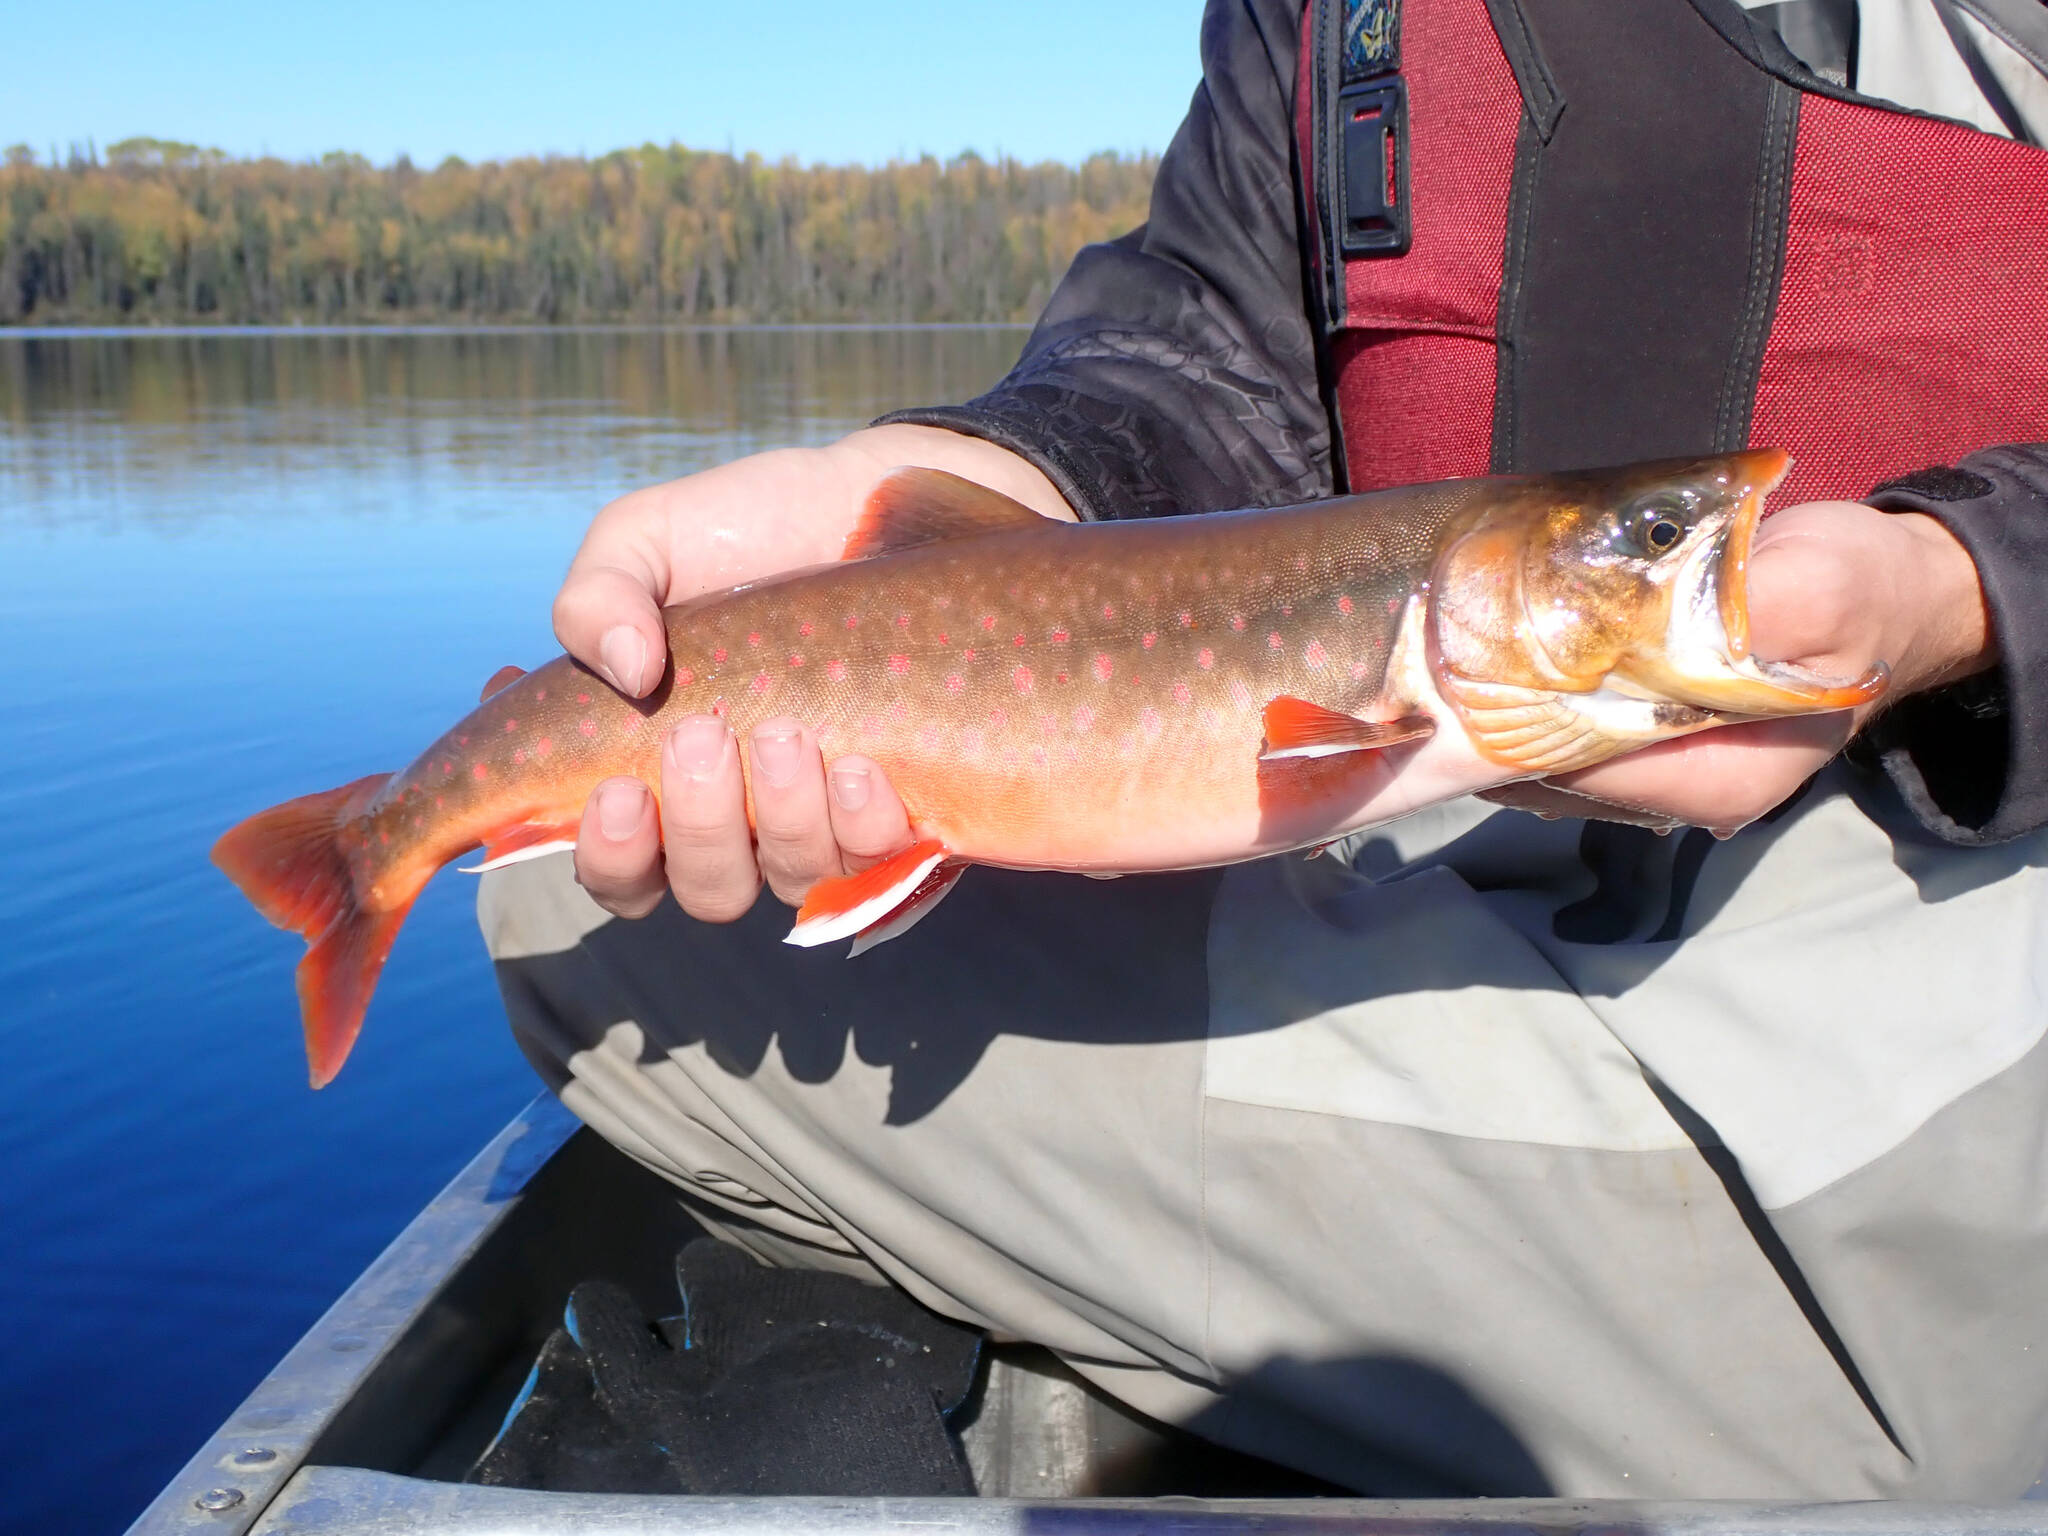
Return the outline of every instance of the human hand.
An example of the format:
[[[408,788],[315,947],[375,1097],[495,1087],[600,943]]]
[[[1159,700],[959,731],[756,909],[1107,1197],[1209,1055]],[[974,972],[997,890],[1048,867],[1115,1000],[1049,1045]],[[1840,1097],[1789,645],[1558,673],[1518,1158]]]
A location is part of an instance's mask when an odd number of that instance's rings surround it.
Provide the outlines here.
[[[593,522],[554,602],[554,630],[566,650],[632,697],[646,696],[659,682],[669,660],[661,608],[706,592],[839,558],[872,488],[889,469],[905,463],[946,470],[997,489],[1051,517],[1074,516],[1051,484],[1031,463],[988,442],[929,427],[889,426],[861,431],[825,448],[776,450],[631,493],[604,507]],[[670,890],[684,910],[705,921],[733,921],[750,909],[764,879],[780,898],[794,905],[817,879],[862,868],[911,841],[907,812],[879,768],[863,756],[839,758],[827,769],[810,729],[787,717],[763,721],[742,745],[714,715],[680,720],[663,743],[659,808],[640,779],[620,776],[600,784],[584,809],[575,856],[577,878],[600,905],[620,916],[643,917]],[[748,781],[753,791],[754,823],[745,812]]]
[[[1890,686],[1883,697],[1859,709],[1726,726],[1655,745],[1573,773],[1500,787],[1483,796],[1498,803],[1543,814],[1620,821],[1667,830],[1684,825],[1702,825],[1725,837],[1774,808],[1824,765],[1874,713],[1889,702],[1987,668],[1997,659],[1974,563],[1961,544],[1932,517],[1885,512],[1854,502],[1816,502],[1790,508],[1765,520],[1753,550],[1748,575],[1752,647],[1761,660],[1795,662],[1821,675],[1859,677],[1877,660],[1891,666]]]

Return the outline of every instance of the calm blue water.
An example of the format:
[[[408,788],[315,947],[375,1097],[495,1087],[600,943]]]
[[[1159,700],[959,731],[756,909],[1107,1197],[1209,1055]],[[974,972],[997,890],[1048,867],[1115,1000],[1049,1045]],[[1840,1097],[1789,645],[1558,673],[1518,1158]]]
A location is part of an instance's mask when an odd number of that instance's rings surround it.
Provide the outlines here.
[[[548,602],[589,516],[613,494],[765,446],[826,440],[897,404],[967,397],[1002,373],[1020,338],[1002,331],[0,336],[0,711],[8,754],[0,785],[0,1292],[0,1530],[117,1531],[402,1224],[537,1087],[505,1030],[463,877],[438,878],[408,920],[348,1069],[322,1094],[307,1091],[291,975],[302,945],[264,924],[207,862],[212,838],[253,809],[403,763],[472,703],[493,669],[552,655]]]

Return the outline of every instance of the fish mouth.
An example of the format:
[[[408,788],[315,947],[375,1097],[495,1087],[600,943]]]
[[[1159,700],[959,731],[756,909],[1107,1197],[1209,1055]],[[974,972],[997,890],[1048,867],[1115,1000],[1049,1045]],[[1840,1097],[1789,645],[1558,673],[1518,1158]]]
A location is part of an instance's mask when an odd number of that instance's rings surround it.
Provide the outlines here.
[[[1752,654],[1748,574],[1765,501],[1790,470],[1791,457],[1780,449],[1759,449],[1731,456],[1743,486],[1734,513],[1687,557],[1674,585],[1670,618],[1660,655],[1633,658],[1628,670],[1634,679],[1671,699],[1733,718],[1757,718],[1854,708],[1880,697],[1889,682],[1889,667],[1880,661],[1857,679],[1827,677],[1791,663],[1758,661]]]

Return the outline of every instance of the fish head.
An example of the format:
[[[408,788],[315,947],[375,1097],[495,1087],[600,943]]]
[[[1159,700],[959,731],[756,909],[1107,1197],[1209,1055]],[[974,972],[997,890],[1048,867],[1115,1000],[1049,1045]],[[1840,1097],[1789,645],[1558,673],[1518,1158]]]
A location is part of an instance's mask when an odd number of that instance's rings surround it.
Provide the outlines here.
[[[1782,450],[1755,451],[1502,483],[1501,497],[1481,507],[1441,556],[1432,579],[1433,652],[1439,684],[1487,755],[1543,773],[1563,771],[1660,739],[1735,721],[1851,708],[1880,696],[1889,676],[1882,664],[1854,680],[1823,678],[1791,664],[1758,661],[1751,651],[1747,575],[1765,499],[1791,467]]]

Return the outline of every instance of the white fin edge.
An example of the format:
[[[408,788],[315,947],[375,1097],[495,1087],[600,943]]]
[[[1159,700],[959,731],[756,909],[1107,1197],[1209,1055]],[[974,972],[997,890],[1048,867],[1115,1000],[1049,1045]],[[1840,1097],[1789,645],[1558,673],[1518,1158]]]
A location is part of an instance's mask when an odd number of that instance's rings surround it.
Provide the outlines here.
[[[854,935],[881,922],[906,901],[934,868],[948,856],[942,849],[918,861],[905,876],[875,896],[845,911],[796,923],[783,942],[801,947],[811,947]]]
[[[881,944],[906,933],[939,905],[950,892],[967,866],[963,864],[952,872],[941,877],[943,882],[922,898],[913,900],[878,923],[857,933],[846,958],[854,958]]]
[[[1260,750],[1259,761],[1267,761],[1296,758],[1317,758],[1384,749],[1378,744],[1364,743],[1348,744],[1318,744],[1275,749],[1270,747]]]
[[[557,840],[520,849],[488,860],[478,865],[458,867],[458,873],[481,874],[522,862],[564,851],[573,851],[578,844],[573,840]]]

